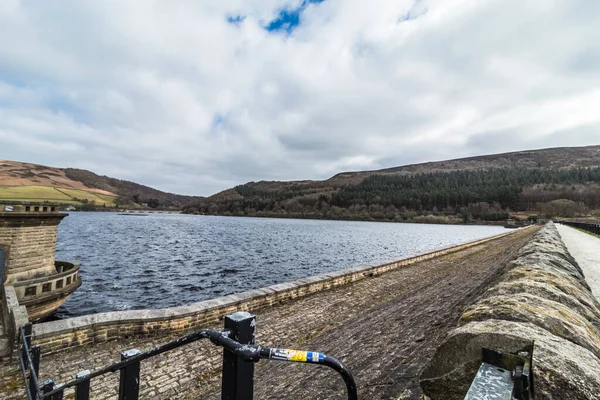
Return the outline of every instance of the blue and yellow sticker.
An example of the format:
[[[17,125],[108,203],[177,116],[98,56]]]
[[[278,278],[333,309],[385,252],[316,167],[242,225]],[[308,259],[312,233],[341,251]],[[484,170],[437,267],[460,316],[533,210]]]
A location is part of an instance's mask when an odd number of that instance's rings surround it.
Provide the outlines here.
[[[318,363],[322,363],[324,359],[324,355],[320,353],[316,352],[309,352],[296,350],[284,349],[271,349],[270,359],[285,361],[299,362]]]

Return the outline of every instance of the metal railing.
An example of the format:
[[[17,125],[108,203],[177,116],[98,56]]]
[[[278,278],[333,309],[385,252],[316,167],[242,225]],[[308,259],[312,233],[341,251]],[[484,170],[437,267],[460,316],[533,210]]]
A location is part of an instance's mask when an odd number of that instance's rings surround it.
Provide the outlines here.
[[[562,224],[577,228],[598,235],[600,235],[600,223],[581,222],[569,221],[558,221]]]
[[[239,312],[225,317],[225,327],[224,331],[210,330],[200,330],[144,352],[134,349],[121,353],[121,361],[92,372],[88,370],[79,372],[74,379],[64,384],[56,384],[51,378],[39,385],[40,346],[31,346],[33,325],[29,324],[19,329],[19,357],[21,370],[24,378],[27,397],[30,400],[49,399],[54,400],[62,400],[66,389],[75,388],[75,400],[89,400],[91,379],[112,372],[120,371],[119,392],[118,400],[135,400],[139,398],[140,364],[143,360],[202,339],[209,339],[214,345],[224,347],[221,395],[221,400],[253,400],[254,363],[263,359],[318,364],[331,368],[340,374],[345,382],[348,400],[357,400],[357,390],[355,381],[349,370],[339,361],[333,357],[321,353],[264,347],[255,345],[255,316],[245,312]]]

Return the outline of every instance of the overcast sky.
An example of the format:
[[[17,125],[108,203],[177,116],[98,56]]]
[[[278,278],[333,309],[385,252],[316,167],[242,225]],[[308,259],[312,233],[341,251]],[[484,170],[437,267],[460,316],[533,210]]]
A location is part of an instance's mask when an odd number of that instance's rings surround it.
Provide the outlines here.
[[[76,167],[178,193],[205,195],[251,180],[324,179],[342,171],[384,168],[412,163],[535,148],[600,144],[600,1],[594,0],[290,0],[88,1],[0,0],[0,158],[63,167]]]

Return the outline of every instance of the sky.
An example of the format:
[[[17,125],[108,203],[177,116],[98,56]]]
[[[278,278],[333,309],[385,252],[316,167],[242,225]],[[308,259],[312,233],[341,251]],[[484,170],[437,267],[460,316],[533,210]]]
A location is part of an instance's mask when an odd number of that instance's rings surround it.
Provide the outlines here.
[[[600,144],[600,0],[259,0],[94,0],[1,0],[0,5],[0,158],[54,166],[81,168],[180,194],[209,195],[247,181],[270,180],[323,179],[343,171],[378,169],[413,163],[539,148]]]

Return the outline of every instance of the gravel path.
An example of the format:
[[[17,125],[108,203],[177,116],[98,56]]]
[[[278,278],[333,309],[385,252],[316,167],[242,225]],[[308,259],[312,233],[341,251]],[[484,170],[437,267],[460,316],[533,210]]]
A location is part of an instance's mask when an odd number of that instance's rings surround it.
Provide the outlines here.
[[[600,301],[600,239],[596,237],[565,225],[557,224],[557,228],[564,242],[572,256],[574,257],[582,269],[587,282],[596,298]]]
[[[323,292],[257,312],[257,343],[268,346],[320,351],[337,357],[351,369],[357,380],[360,399],[421,399],[418,377],[425,365],[448,332],[453,329],[466,306],[470,304],[504,272],[506,264],[529,239],[535,230],[528,230],[449,255],[419,263],[333,290]],[[220,382],[221,350],[204,341],[194,343],[143,362],[140,385],[141,398],[164,399],[220,399],[217,393]],[[256,365],[255,399],[345,399],[345,390],[342,380],[336,373],[320,366],[262,361]],[[135,348],[143,350],[171,339],[170,337],[134,338],[89,346],[42,357],[41,372],[43,379],[54,376],[57,382],[64,382],[83,369],[93,370],[118,359],[120,351]],[[1,362],[0,367],[0,399],[22,399],[22,387],[14,362]],[[92,399],[115,398],[118,390],[118,374],[109,374],[92,381]],[[66,398],[74,398],[68,392]]]

